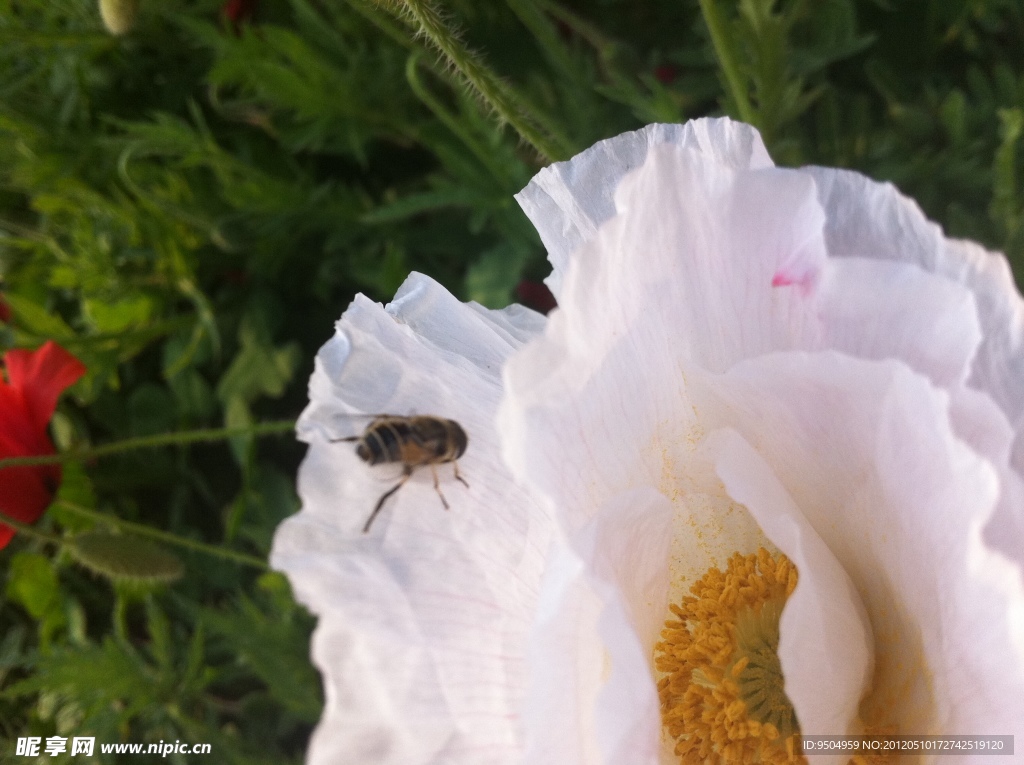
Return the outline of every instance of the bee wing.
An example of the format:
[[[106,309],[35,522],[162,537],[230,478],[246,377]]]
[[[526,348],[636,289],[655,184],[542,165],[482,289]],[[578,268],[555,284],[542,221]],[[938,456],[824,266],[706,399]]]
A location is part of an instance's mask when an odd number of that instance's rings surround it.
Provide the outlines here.
[[[340,412],[332,415],[332,418],[343,419],[368,419],[370,422],[366,427],[378,420],[389,418],[406,419],[407,415],[396,415],[384,413],[372,413]],[[346,442],[354,442],[360,440],[367,429],[365,427],[364,430],[358,434],[350,436],[333,438],[328,439],[331,443]]]
[[[399,463],[389,463],[375,466],[370,470],[376,481],[390,483],[399,479],[405,473],[405,468]]]
[[[404,419],[409,419],[415,416],[414,414],[371,413],[340,412],[332,415],[332,417],[339,418],[358,418],[379,419],[383,418]]]

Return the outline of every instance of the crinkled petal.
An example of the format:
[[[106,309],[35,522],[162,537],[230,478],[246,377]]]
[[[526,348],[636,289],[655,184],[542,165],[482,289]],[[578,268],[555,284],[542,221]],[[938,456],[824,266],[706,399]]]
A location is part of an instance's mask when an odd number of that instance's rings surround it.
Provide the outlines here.
[[[298,479],[304,509],[279,527],[271,556],[272,566],[287,573],[299,599],[320,617],[312,645],[313,659],[324,675],[326,706],[306,757],[308,763],[473,763],[519,763],[523,742],[519,716],[526,672],[526,647],[553,527],[513,482],[500,460],[493,416],[501,391],[499,372],[506,357],[543,325],[543,317],[521,309],[496,312],[460,303],[432,280],[413,274],[387,309],[359,296],[339,323],[337,336],[321,349],[310,386],[311,403],[299,421],[299,435],[311,445]],[[435,491],[429,469],[422,468],[386,505],[367,535],[359,531],[378,498],[398,477],[388,466],[369,468],[355,456],[352,443],[329,441],[360,432],[369,420],[349,417],[352,412],[431,415],[455,419],[465,428],[470,442],[459,467],[471,488],[451,480],[451,465],[439,465],[440,485],[452,508],[446,513]]]
[[[1007,466],[998,465],[1008,483],[1019,484],[1024,473],[1024,304],[1006,259],[971,242],[944,238],[938,226],[927,220],[915,202],[901,195],[891,184],[876,183],[856,173],[826,168],[805,168],[815,179],[822,204],[829,213],[825,233],[830,255],[840,258],[854,257],[910,263],[965,287],[971,292],[977,306],[982,339],[969,371],[969,386],[992,398],[1003,412],[1014,435]],[[985,538],[1024,570],[1024,508],[1016,489],[1010,488],[993,517]],[[1007,477],[1012,470],[1017,476]]]
[[[1005,257],[985,250],[972,242],[944,238],[940,228],[926,218],[914,201],[902,195],[890,184],[877,183],[857,173],[827,168],[811,167],[803,170],[815,179],[822,204],[828,213],[825,235],[830,256],[868,258],[909,263],[963,285],[971,290],[977,302],[983,338],[972,368],[971,384],[992,397],[1006,412],[1018,434],[1024,421],[1024,305]]]
[[[563,279],[570,258],[581,245],[592,238],[599,226],[616,213],[613,196],[622,178],[643,164],[651,147],[670,144],[705,154],[720,164],[737,169],[772,167],[772,162],[757,131],[748,125],[725,119],[704,119],[682,124],[657,124],[598,143],[569,162],[556,163],[540,171],[516,199],[534,224],[547,250],[553,269],[546,282],[558,299]]]

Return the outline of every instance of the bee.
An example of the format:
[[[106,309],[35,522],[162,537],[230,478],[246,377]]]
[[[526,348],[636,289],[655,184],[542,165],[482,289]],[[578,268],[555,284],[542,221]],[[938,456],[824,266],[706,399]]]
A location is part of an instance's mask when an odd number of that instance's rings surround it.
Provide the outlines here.
[[[363,534],[367,532],[388,498],[398,491],[419,467],[429,466],[433,475],[434,486],[446,511],[449,506],[440,488],[436,465],[453,463],[454,477],[468,488],[469,485],[459,473],[456,460],[464,454],[469,439],[460,424],[453,420],[430,416],[407,416],[382,414],[375,415],[361,435],[331,440],[334,442],[357,442],[356,455],[370,466],[382,464],[402,464],[403,473],[399,482],[381,496],[363,528]]]

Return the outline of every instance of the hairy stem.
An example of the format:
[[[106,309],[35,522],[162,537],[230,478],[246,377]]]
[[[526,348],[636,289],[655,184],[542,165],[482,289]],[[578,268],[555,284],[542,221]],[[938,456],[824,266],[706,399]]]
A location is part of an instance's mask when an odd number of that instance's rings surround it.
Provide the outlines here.
[[[0,459],[0,470],[11,467],[53,464],[75,461],[83,461],[138,449],[206,442],[220,441],[239,435],[269,435],[286,433],[294,430],[295,424],[294,420],[260,423],[246,426],[165,433],[122,440],[90,448],[77,450],[73,449],[57,454],[10,457]]]
[[[729,34],[726,22],[721,16],[716,0],[699,0],[703,17],[710,34],[715,52],[725,77],[729,92],[737,106],[740,119],[750,124],[757,125],[757,115],[749,100],[746,87],[734,54],[734,49]]]
[[[406,14],[423,36],[463,78],[470,88],[506,122],[542,157],[550,162],[566,159],[572,152],[568,142],[552,124],[544,124],[544,131],[538,126],[542,121],[536,110],[530,110],[524,99],[486,67],[477,55],[468,49],[427,0],[400,0]]]
[[[148,537],[173,545],[263,570],[268,570],[267,562],[261,558],[221,547],[200,542],[141,524],[128,521],[106,513],[99,512],[65,500],[58,500],[55,504],[67,510],[100,522],[115,526],[121,530]]]

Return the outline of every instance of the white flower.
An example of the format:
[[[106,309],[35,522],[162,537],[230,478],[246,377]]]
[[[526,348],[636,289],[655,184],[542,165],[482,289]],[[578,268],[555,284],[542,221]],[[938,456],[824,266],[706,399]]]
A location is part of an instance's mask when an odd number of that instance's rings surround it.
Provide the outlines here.
[[[919,734],[1024,734],[1024,308],[1004,260],[970,243],[948,240],[893,188],[841,170],[774,168],[754,129],[724,120],[701,120],[682,126],[657,125],[598,144],[577,158],[542,171],[519,197],[549,251],[559,308],[548,321],[521,308],[497,312],[459,303],[427,278],[413,275],[387,310],[358,298],[319,357],[299,433],[311,446],[299,477],[304,510],[278,530],[272,560],[320,618],[312,653],[324,676],[327,704],[308,754],[310,763],[491,763],[645,765],[679,762],[661,722],[653,650],[670,609],[713,567],[763,548],[789,556],[800,580],[784,607],[777,650],[787,696],[803,734],[839,734],[872,730]],[[452,510],[444,512],[425,468],[394,496],[367,535],[359,530],[386,484],[336,438],[360,432],[345,412],[431,414],[458,419],[471,439],[460,468],[472,488],[451,481],[448,465],[438,469]],[[715,685],[711,667],[693,682]],[[969,753],[943,763],[974,761]]]

